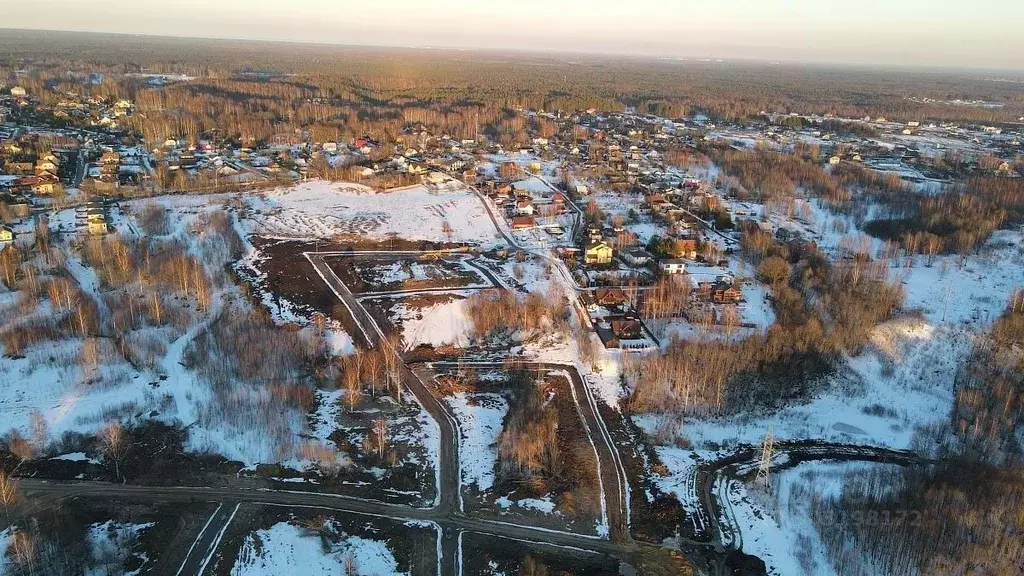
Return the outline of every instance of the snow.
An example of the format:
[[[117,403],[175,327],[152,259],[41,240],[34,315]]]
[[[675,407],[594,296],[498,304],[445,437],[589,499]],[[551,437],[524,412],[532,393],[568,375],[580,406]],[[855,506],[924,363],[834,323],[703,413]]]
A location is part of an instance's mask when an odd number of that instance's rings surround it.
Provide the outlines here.
[[[502,395],[493,393],[478,393],[472,394],[460,392],[447,397],[446,400],[459,424],[460,433],[459,460],[463,485],[475,484],[478,490],[485,491],[493,486],[495,479],[495,466],[497,462],[496,442],[503,428],[503,422],[508,410],[508,403]]]
[[[667,237],[668,233],[667,229],[663,226],[650,222],[641,222],[633,224],[626,224],[625,229],[637,235],[638,243],[645,246],[653,236]]]
[[[510,500],[507,496],[503,496],[495,501],[501,508],[506,510],[515,507],[530,510],[534,510],[549,514],[553,513],[555,508],[555,503],[546,497],[541,499],[535,498],[525,498],[517,500]]]
[[[338,184],[316,180],[291,187],[278,189],[255,196],[246,196],[252,211],[246,221],[249,233],[275,237],[311,237],[330,238],[338,236],[382,240],[392,235],[411,240],[448,241],[448,235],[442,230],[446,220],[452,228],[451,241],[491,245],[495,241],[496,233],[482,203],[470,189],[458,183],[429,188],[424,184],[377,193],[366,186],[350,183]]]
[[[383,284],[387,284],[405,282],[412,278],[411,272],[405,270],[402,262],[391,262],[393,263],[380,265],[376,269],[376,277],[377,281]]]
[[[473,329],[472,321],[466,313],[464,300],[460,298],[429,305],[422,308],[411,306],[403,302],[392,307],[392,317],[401,321],[403,329],[403,337],[406,348],[410,350],[422,345],[430,345],[436,347],[448,345],[466,348],[469,344],[469,336]]]
[[[7,570],[12,561],[7,553],[8,548],[13,542],[10,540],[15,533],[15,528],[12,526],[0,531],[0,576],[7,574]]]
[[[659,460],[669,469],[668,475],[651,474],[650,478],[663,493],[675,495],[685,511],[695,533],[702,533],[710,528],[709,519],[697,493],[698,485],[698,466],[703,462],[714,459],[714,452],[686,450],[672,446],[654,446]]]
[[[770,495],[759,485],[744,484],[734,479],[719,478],[714,488],[715,493],[729,498],[725,510],[733,514],[727,523],[739,532],[738,539],[745,553],[758,556],[765,562],[768,575],[786,576],[799,574],[830,575],[839,573],[829,561],[817,528],[813,523],[809,494],[822,498],[838,496],[849,476],[853,474],[886,465],[871,463],[841,462],[810,462],[779,472],[772,477]]]
[[[332,354],[336,356],[346,356],[355,353],[355,349],[353,341],[350,335],[342,329],[337,328],[326,331],[325,336]]]
[[[518,191],[529,193],[534,196],[546,196],[552,194],[552,191],[544,180],[535,176],[532,176],[528,178],[513,183],[513,187]]]
[[[414,404],[419,408],[415,419],[416,427],[406,432],[392,432],[392,444],[403,443],[410,446],[422,446],[425,451],[426,462],[413,461],[414,464],[421,464],[427,470],[432,470],[434,474],[435,497],[434,506],[438,505],[440,501],[440,426],[411,392],[405,392],[404,397],[404,404]]]
[[[133,331],[130,336],[139,342],[152,344],[155,357],[151,366],[135,367],[121,360],[117,353],[104,354],[107,358],[95,370],[85,371],[79,366],[83,342],[79,337],[37,344],[25,350],[25,358],[0,358],[0,381],[16,381],[25,385],[0,387],[0,416],[4,429],[16,428],[29,436],[33,415],[38,413],[46,422],[50,440],[70,431],[90,434],[107,420],[131,421],[145,417],[170,423],[179,422],[189,428],[187,447],[191,451],[215,453],[248,465],[286,461],[293,457],[293,449],[300,445],[306,416],[297,410],[261,417],[248,411],[241,422],[226,422],[214,412],[219,401],[202,378],[183,364],[184,352],[225,306],[251,307],[238,288],[228,284],[213,293],[211,309],[201,312],[187,310],[186,326],[148,327]],[[125,202],[112,212],[111,225],[129,238],[139,235],[135,218],[148,204],[157,203],[168,209],[169,231],[162,239],[179,240],[208,266],[219,268],[228,261],[228,253],[209,242],[209,235],[193,228],[201,214],[226,203],[233,195],[175,195]],[[94,270],[83,264],[76,251],[68,250],[65,268],[88,293],[98,296],[103,290]],[[327,339],[331,352],[341,355],[352,352],[352,341],[335,322],[328,326]],[[309,319],[285,301],[278,310],[267,302],[277,323],[309,324]],[[243,388],[232,391],[232,401],[258,403],[265,391]],[[51,228],[63,225],[74,230],[75,214],[73,209],[58,211],[50,221]],[[246,262],[257,265],[261,255],[247,245]],[[35,313],[43,315],[50,313],[49,303],[44,302]],[[236,230],[245,233],[245,223],[235,222]],[[103,313],[103,300],[97,300]]]
[[[75,462],[87,462],[91,464],[99,464],[101,460],[89,457],[85,452],[75,452],[61,455],[50,458],[50,460],[68,461]]]
[[[83,374],[77,365],[82,340],[74,339],[65,341],[41,344],[26,350],[26,358],[0,358],[0,381],[19,382],[21,386],[0,386],[0,418],[5,429],[16,428],[28,433],[33,412],[41,414],[46,422],[51,439],[56,438],[68,431],[88,432],[103,421],[104,412],[122,406],[146,402],[148,397],[156,398],[144,381],[129,378],[134,371],[126,364],[106,364],[99,367],[103,386],[91,386],[84,382]]]
[[[810,438],[884,446],[900,449],[909,447],[916,428],[947,418],[954,397],[953,383],[957,368],[973,345],[974,338],[1002,312],[1012,291],[1019,286],[1024,276],[1021,234],[1017,231],[999,231],[985,245],[978,256],[972,256],[961,270],[955,256],[939,257],[932,266],[926,266],[922,257],[912,268],[894,267],[891,273],[902,281],[906,293],[905,314],[873,329],[867,346],[861,354],[847,359],[837,375],[806,403],[792,404],[771,413],[747,413],[723,418],[679,419],[681,434],[700,450],[747,443],[757,444],[771,424],[778,439]],[[743,319],[763,326],[772,318],[769,308],[756,311],[751,307],[758,299],[751,290],[763,290],[749,285],[743,287],[746,300]],[[657,418],[637,418],[637,422],[653,434]]]
[[[350,574],[372,576],[399,575],[397,562],[386,542],[345,534],[339,543],[326,544],[316,533],[286,522],[280,522],[267,529],[259,530],[247,537],[230,572],[231,576],[255,576],[281,574],[295,576],[333,574]],[[348,572],[346,565],[350,558],[354,572]]]
[[[958,266],[958,258],[954,256],[941,257],[931,266],[926,266],[922,256],[914,267],[907,269],[894,269],[893,275],[902,282],[906,291],[906,308],[920,308],[929,321],[952,324],[989,323],[1001,314],[1012,291],[1024,282],[1024,230],[1003,230],[995,233],[984,245],[979,256],[971,256],[961,270]]]
[[[744,302],[740,307],[742,322],[752,324],[761,329],[766,329],[775,322],[775,314],[768,297],[769,289],[754,281],[742,284],[741,290]]]
[[[105,522],[90,525],[85,538],[89,544],[94,565],[85,567],[83,576],[103,576],[113,573],[119,573],[127,576],[137,574],[141,571],[122,572],[124,564],[132,555],[133,543],[140,533],[152,527],[154,523],[141,524],[119,523],[110,520]],[[144,554],[138,553],[144,564],[146,559]]]
[[[327,441],[338,421],[338,416],[342,408],[341,402],[345,393],[341,389],[328,392],[320,390],[316,390],[316,397],[317,411],[311,416],[310,429],[310,435],[323,441]]]
[[[847,366],[829,387],[803,404],[792,404],[772,413],[747,413],[721,418],[681,419],[680,431],[695,447],[709,449],[759,443],[769,426],[774,426],[776,438],[781,440],[809,438],[901,448],[909,447],[916,428],[946,418],[953,399],[953,381],[959,362],[970,351],[972,336],[949,326],[937,327],[913,318],[901,318],[882,325],[873,332],[871,349],[849,360]],[[653,435],[662,422],[658,417],[636,418],[637,423]]]

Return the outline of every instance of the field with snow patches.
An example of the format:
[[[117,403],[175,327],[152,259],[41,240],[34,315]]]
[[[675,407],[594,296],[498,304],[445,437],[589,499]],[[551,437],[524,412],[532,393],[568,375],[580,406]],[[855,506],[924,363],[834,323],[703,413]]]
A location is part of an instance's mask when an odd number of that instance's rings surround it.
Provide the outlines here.
[[[611,217],[619,217],[625,219],[628,217],[630,210],[640,213],[643,205],[643,197],[638,195],[634,196],[607,191],[594,191],[586,200],[588,203],[591,199],[595,202],[602,212]]]
[[[15,530],[13,527],[8,527],[1,531],[0,532],[0,550],[6,551],[12,543]],[[5,553],[0,556],[0,575],[7,574],[10,566],[13,565],[13,561]]]
[[[498,460],[496,444],[503,427],[503,422],[508,410],[508,402],[502,395],[494,393],[474,393],[460,392],[444,398],[459,423],[460,433],[459,458],[463,486],[474,486],[480,492],[488,491],[493,485],[495,480],[495,467]]]
[[[440,431],[436,423],[408,391],[403,397],[403,403],[399,405],[389,397],[370,398],[364,395],[350,408],[346,391],[342,390],[327,391],[317,390],[317,409],[309,416],[308,435],[338,450],[337,463],[344,469],[343,476],[347,484],[371,485],[385,495],[407,500],[432,494],[436,497],[436,474],[440,449]],[[375,420],[382,417],[386,419],[389,451],[394,454],[394,463],[386,467],[359,461],[367,457],[362,444],[371,436]],[[410,469],[414,471],[417,483],[416,490],[409,490],[398,486],[408,487],[408,477]],[[300,470],[309,464],[300,460],[284,461],[284,465]],[[354,463],[365,464],[353,468]]]
[[[86,539],[90,547],[93,561],[97,564],[96,568],[85,570],[85,576],[99,576],[118,572],[123,569],[128,561],[134,557],[135,562],[144,567],[147,561],[145,553],[132,551],[132,544],[136,542],[141,533],[153,527],[155,523],[136,524],[116,522],[112,520],[90,525],[86,535]],[[131,573],[140,573],[139,569]]]
[[[536,380],[533,374],[520,374],[514,379],[503,370],[486,369],[476,373],[469,390],[450,392],[442,398],[458,423],[461,485],[467,511],[500,521],[524,522],[548,528],[591,534],[607,534],[608,528],[604,514],[597,471],[598,465],[571,392],[567,373],[553,371]],[[519,427],[524,414],[523,402],[532,394],[542,394],[544,399],[532,407],[556,418],[558,460],[566,471],[550,478],[540,473],[531,481],[512,474],[503,478],[500,474],[498,441],[504,431],[515,438],[524,431]],[[530,442],[527,436],[512,442]],[[509,414],[517,407],[520,412],[516,415]],[[507,471],[511,460],[503,462]],[[525,391],[512,386],[526,386]]]
[[[379,193],[359,184],[310,181],[293,186],[245,197],[250,211],[246,221],[247,231],[260,236],[295,238],[387,239],[392,235],[409,240],[446,241],[490,245],[496,242],[496,233],[483,205],[474,193],[458,182],[429,188],[425,185],[413,186]],[[452,231],[446,233],[446,222]]]
[[[527,193],[537,198],[550,196],[553,192],[544,180],[535,176],[532,176],[513,183],[513,188],[520,193]]]
[[[13,429],[30,438],[34,419],[44,422],[48,441],[68,432],[93,433],[107,421],[118,420],[130,425],[148,419],[188,426],[186,450],[217,454],[251,467],[261,463],[286,462],[300,470],[318,463],[300,458],[297,451],[308,431],[307,415],[300,410],[286,410],[269,422],[224,421],[215,416],[218,399],[204,379],[187,365],[190,347],[208,330],[222,310],[252,310],[252,306],[237,287],[229,282],[214,286],[208,310],[200,310],[183,299],[167,295],[167,313],[176,315],[174,322],[157,326],[143,326],[128,333],[127,339],[150,355],[142,362],[129,363],[100,338],[101,361],[95,365],[83,361],[86,341],[72,336],[28,346],[20,356],[0,358],[0,380],[18,384],[0,388],[0,420],[4,425],[3,432]],[[170,196],[126,202],[112,209],[111,226],[127,239],[141,238],[140,216],[148,206],[157,205],[167,210],[167,229],[155,239],[178,242],[202,261],[213,276],[219,276],[230,257],[207,233],[200,222],[212,211],[224,207],[235,216],[234,229],[242,234],[255,224],[238,220],[231,195]],[[104,315],[123,296],[103,284],[95,271],[84,261],[79,249],[60,243],[65,275],[91,297]],[[299,338],[312,337],[308,316],[291,309],[286,303],[263,293],[263,299],[277,324],[294,323],[301,327]],[[328,351],[339,356],[352,352],[352,341],[338,324],[330,324],[325,334]],[[50,219],[51,229],[74,229],[74,211],[64,210]],[[15,311],[21,296],[5,291],[0,294],[0,314],[9,315]],[[33,315],[19,314],[20,321],[52,315],[50,300],[43,300]],[[246,241],[244,259],[258,264],[259,254]],[[255,391],[242,399],[243,390],[236,390],[236,400],[262,402]],[[410,444],[423,440],[413,431],[408,431]]]
[[[347,282],[349,274],[355,275],[354,282],[350,282],[346,285],[356,294],[371,292],[408,291],[463,288],[467,289],[492,287],[491,283],[484,278],[462,257],[452,257],[441,259],[418,258],[412,257],[381,260],[374,259],[341,261],[334,264],[334,268],[337,272],[342,267],[343,281]]]

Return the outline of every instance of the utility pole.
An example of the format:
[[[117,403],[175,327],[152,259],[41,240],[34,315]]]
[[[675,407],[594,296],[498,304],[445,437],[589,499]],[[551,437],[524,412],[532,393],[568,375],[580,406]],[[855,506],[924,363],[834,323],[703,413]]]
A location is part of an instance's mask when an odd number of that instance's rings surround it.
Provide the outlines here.
[[[773,427],[770,425],[768,431],[764,438],[762,448],[759,468],[756,480],[763,481],[765,487],[769,487],[771,464],[774,448],[774,438]]]

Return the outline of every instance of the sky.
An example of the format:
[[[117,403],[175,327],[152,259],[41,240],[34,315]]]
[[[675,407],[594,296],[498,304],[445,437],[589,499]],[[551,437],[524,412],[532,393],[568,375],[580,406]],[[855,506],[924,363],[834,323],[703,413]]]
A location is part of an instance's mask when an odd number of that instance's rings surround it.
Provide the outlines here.
[[[366,45],[538,50],[676,57],[797,61],[1024,70],[1024,0],[718,0],[133,0],[37,0],[6,11],[2,7],[17,0],[0,0],[4,17],[0,27]]]

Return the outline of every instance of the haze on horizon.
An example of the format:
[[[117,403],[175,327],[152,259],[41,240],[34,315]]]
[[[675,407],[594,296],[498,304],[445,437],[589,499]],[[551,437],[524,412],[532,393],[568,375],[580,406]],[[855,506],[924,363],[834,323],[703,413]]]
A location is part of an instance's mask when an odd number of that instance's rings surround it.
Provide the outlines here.
[[[142,0],[129,4],[113,0],[34,0],[32,8],[6,12],[3,26],[10,28],[390,46],[541,50],[674,57],[772,60],[1024,70],[1024,3],[1017,0],[981,0],[969,3],[944,0],[864,0],[855,3],[831,0],[636,0],[627,3],[580,0],[519,0],[505,3],[486,0],[307,0],[288,3],[271,0],[177,0],[174,4]]]

